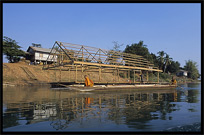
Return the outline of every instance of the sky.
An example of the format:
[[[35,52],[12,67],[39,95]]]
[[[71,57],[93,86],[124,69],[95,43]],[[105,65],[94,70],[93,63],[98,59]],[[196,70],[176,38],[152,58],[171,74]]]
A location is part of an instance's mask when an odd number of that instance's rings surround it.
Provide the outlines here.
[[[153,53],[157,55],[157,52],[162,51],[167,52],[174,61],[178,61],[181,65],[182,68],[188,59],[197,62],[199,73],[201,73],[201,7],[200,3],[122,3],[105,3],[101,4],[95,3],[35,3],[3,3],[3,35],[13,39],[22,47],[25,52],[32,43],[41,44],[43,48],[52,48],[56,40],[58,41],[76,44],[91,46],[103,49],[113,49],[114,44],[113,43],[115,40],[119,44],[124,44],[119,50],[124,50],[126,46],[141,41],[146,45],[150,53]],[[2,62],[8,62],[4,57]]]

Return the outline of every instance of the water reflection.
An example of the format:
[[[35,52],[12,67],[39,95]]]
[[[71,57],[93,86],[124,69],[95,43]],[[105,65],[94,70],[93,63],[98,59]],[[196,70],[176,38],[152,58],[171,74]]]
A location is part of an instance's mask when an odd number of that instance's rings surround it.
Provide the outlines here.
[[[85,93],[76,92],[51,90],[49,88],[39,87],[34,87],[30,88],[24,87],[18,88],[5,88],[3,92],[3,103],[5,108],[3,116],[3,128],[14,127],[18,125],[31,125],[35,123],[39,123],[44,121],[48,121],[50,126],[47,130],[53,129],[58,130],[64,130],[80,128],[84,129],[91,126],[93,129],[99,125],[104,125],[109,123],[110,126],[117,125],[126,125],[130,129],[139,129],[143,130],[147,129],[151,129],[150,121],[157,120],[172,120],[174,116],[170,116],[171,112],[180,111],[181,107],[175,103],[179,102],[198,103],[199,90],[181,90],[181,91],[173,89],[169,90],[150,90],[134,91],[130,90],[114,91],[105,92],[103,91],[99,92]],[[192,108],[188,108],[189,112],[201,111]],[[88,123],[92,125],[87,125]],[[196,87],[191,85],[189,86]]]

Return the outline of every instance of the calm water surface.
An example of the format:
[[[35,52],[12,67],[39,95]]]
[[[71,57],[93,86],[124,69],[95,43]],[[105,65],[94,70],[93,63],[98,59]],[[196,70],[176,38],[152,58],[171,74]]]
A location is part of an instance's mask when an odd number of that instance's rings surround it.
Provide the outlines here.
[[[144,132],[153,131],[161,131],[175,127],[187,125],[199,122],[201,122],[201,84],[197,83],[190,83],[188,84],[180,85],[182,88],[166,90],[127,90],[129,89],[121,90],[85,92],[80,92],[64,90],[53,90],[47,87],[9,87],[3,88],[3,131],[79,131],[146,131]]]

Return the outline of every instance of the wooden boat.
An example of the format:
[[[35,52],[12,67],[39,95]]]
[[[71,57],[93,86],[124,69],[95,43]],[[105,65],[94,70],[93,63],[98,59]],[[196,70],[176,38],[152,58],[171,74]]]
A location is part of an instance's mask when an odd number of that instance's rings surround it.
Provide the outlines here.
[[[170,89],[178,87],[175,85],[170,85],[164,84],[166,85],[156,84],[137,84],[129,85],[131,84],[123,85],[95,85],[92,87],[85,87],[84,85],[74,84],[73,85],[68,85],[63,87],[55,88],[52,89],[64,89],[78,91],[85,91],[83,92],[89,91],[110,90],[108,89],[114,90],[114,89],[116,90],[121,89],[119,90],[126,89],[133,89],[137,90],[146,89]]]

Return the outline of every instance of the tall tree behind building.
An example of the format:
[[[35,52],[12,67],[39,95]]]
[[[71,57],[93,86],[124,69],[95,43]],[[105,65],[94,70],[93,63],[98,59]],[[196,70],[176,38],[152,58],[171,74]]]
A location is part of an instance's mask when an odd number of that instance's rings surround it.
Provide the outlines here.
[[[40,44],[32,43],[33,48],[34,47],[37,47],[42,48],[42,45]]]
[[[19,61],[21,56],[25,56],[25,52],[24,51],[19,48],[21,48],[16,41],[8,37],[4,36],[3,39],[3,54],[7,56],[6,57],[9,61],[10,63],[14,63]]]

